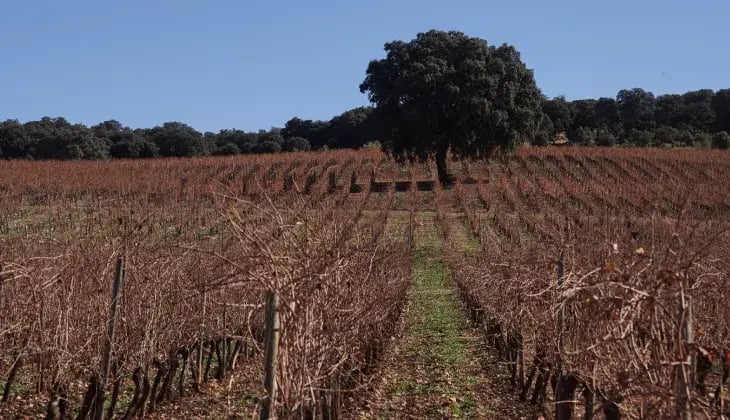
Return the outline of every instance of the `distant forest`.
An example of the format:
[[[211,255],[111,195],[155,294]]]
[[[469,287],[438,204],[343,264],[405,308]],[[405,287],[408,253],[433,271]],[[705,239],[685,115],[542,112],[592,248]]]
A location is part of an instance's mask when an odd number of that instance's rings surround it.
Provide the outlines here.
[[[201,133],[183,122],[167,122],[157,127],[132,129],[115,120],[105,121],[91,127],[69,123],[66,119],[45,117],[40,120],[21,123],[16,120],[0,121],[0,159],[60,159],[65,160],[127,158],[180,157],[265,153],[362,147],[380,140],[384,127],[371,107],[359,107],[345,112],[327,121],[292,118],[281,128],[251,132],[233,129]],[[531,143],[537,146],[566,142],[576,145],[658,147],[687,147],[729,149],[730,142],[730,89],[715,91],[708,89],[658,96],[639,88],[619,91],[616,98],[587,99],[568,101],[564,97],[544,98],[542,108],[544,115]]]
[[[639,88],[628,90],[621,90],[615,98],[588,99],[569,101],[561,97],[543,101],[542,109],[547,119],[546,128],[535,136],[535,144],[540,145],[546,144],[563,133],[572,144],[608,146],[620,145],[644,147],[687,147],[727,149],[730,145],[730,89],[715,91],[708,89],[687,92],[683,94],[667,94],[656,97],[651,93]]]

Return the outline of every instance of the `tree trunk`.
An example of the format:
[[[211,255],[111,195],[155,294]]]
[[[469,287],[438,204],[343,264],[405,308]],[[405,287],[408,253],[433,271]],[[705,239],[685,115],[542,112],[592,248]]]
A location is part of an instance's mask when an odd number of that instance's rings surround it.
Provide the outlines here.
[[[122,375],[120,371],[120,362],[117,360],[115,360],[113,366],[113,375],[114,379],[112,392],[111,399],[110,403],[107,409],[106,418],[109,419],[113,419],[122,385],[123,379]]]
[[[584,388],[583,392],[584,402],[585,409],[584,420],[594,420],[595,393],[588,386],[584,384]]]
[[[149,411],[152,412],[155,410],[158,396],[162,392],[158,391],[161,386],[163,380],[167,373],[168,369],[167,363],[166,361],[156,362],[157,367],[157,371],[151,390],[149,397]]]
[[[531,386],[537,369],[538,363],[537,361],[534,361],[530,369],[526,379],[523,385],[521,394],[520,395],[520,401],[526,401]]]
[[[80,411],[76,418],[78,420],[82,420],[93,417],[98,404],[97,399],[101,380],[98,375],[94,374],[89,381],[89,385],[84,397]]]
[[[150,384],[149,379],[146,372],[144,372],[143,380],[142,385],[142,392],[137,409],[135,410],[140,418],[144,418],[146,413],[146,404],[150,394]]]
[[[203,375],[203,382],[207,382],[209,377],[209,373],[211,365],[212,359],[215,353],[215,349],[216,345],[214,340],[210,340],[209,342],[208,340],[208,346],[209,348],[205,366],[205,369]]]
[[[59,406],[60,398],[55,392],[51,394],[51,398],[48,403],[46,413],[45,420],[57,420],[61,419],[60,409]]]
[[[132,418],[135,414],[141,396],[143,379],[142,376],[142,369],[138,366],[133,373],[132,378],[135,387],[132,398],[130,402],[127,410],[125,414],[122,418],[122,420],[127,420]]]
[[[185,393],[184,387],[185,377],[185,373],[188,361],[190,355],[190,351],[187,347],[183,347],[179,352],[182,358],[181,368],[181,372],[179,376],[179,380],[178,387],[180,396],[183,397]]]
[[[177,353],[174,353],[168,360],[167,366],[168,368],[166,373],[163,379],[161,387],[157,397],[157,403],[161,403],[163,401],[171,399],[171,388],[177,369],[179,365],[178,360]]]
[[[573,419],[574,407],[575,390],[579,383],[576,377],[571,374],[557,373],[558,379],[556,385],[555,395],[556,415],[556,420],[569,420]]]
[[[224,378],[225,374],[226,361],[227,361],[228,346],[226,338],[220,338],[215,343],[215,350],[218,361],[217,371],[215,375],[216,379],[220,381]]]
[[[606,420],[620,420],[621,416],[619,407],[614,401],[610,401],[605,403],[603,410]]]
[[[622,401],[622,397],[618,394],[612,391],[609,395],[602,393],[603,411],[606,420],[621,420],[621,415],[620,408],[618,404]]]
[[[69,405],[66,385],[62,383],[56,383],[53,387],[50,399],[47,408],[45,420],[66,420],[69,409]]]
[[[435,156],[438,175],[439,182],[444,186],[451,185],[452,181],[451,177],[448,172],[447,161],[447,156],[448,146],[438,146],[436,152]]]
[[[22,365],[22,360],[18,357],[17,357],[10,371],[5,383],[3,391],[2,398],[0,401],[4,403],[9,401],[10,394],[12,385],[14,381],[18,371]]]

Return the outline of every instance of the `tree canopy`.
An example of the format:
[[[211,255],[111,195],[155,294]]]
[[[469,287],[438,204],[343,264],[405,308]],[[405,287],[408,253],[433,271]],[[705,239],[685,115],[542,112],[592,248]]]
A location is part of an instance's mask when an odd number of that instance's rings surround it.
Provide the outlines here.
[[[554,138],[564,132],[573,144],[582,145],[599,145],[683,147],[718,147],[724,143],[712,141],[714,133],[730,130],[730,89],[725,89],[715,92],[709,89],[704,89],[677,94],[666,94],[655,97],[652,93],[639,88],[620,90],[615,98],[585,99],[570,101],[561,96],[543,100],[543,111],[553,124],[551,135]],[[599,131],[603,133],[603,141],[597,141]]]
[[[62,117],[53,118],[44,117],[37,121],[30,121],[23,124],[16,120],[7,120],[0,122],[0,159],[89,159],[179,157],[308,151],[329,148],[358,148],[380,139],[379,123],[373,118],[373,110],[369,107],[359,107],[344,112],[327,121],[303,120],[294,116],[283,128],[274,128],[252,132],[235,129],[224,129],[216,133],[209,132],[201,133],[183,122],[167,122],[152,128],[132,129],[115,120],[108,120],[87,128],[81,124],[71,124]]]
[[[446,168],[446,157],[449,150],[456,156],[465,157],[489,156],[496,151],[511,149],[521,142],[530,140],[535,136],[542,118],[541,102],[542,96],[535,83],[533,74],[521,60],[519,52],[510,45],[490,46],[485,40],[467,36],[461,32],[432,30],[418,35],[411,42],[393,41],[385,44],[386,58],[369,62],[365,79],[359,88],[375,106],[375,112],[383,123],[383,146],[397,158],[418,158],[435,157],[440,180],[448,183],[449,178]]]

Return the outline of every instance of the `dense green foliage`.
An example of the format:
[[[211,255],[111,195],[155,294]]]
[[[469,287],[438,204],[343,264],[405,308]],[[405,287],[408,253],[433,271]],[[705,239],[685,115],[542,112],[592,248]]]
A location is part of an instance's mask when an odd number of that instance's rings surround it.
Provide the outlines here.
[[[558,97],[544,101],[542,109],[552,124],[551,138],[564,132],[573,144],[610,146],[614,145],[672,147],[705,147],[726,148],[726,132],[730,130],[730,89],[723,89],[716,92],[708,89],[687,92],[683,94],[667,94],[656,97],[651,93],[639,88],[619,91],[615,98],[586,99],[582,100],[568,101],[563,97]]]
[[[215,133],[201,133],[183,122],[170,122],[148,129],[131,129],[112,119],[91,127],[78,124],[72,125],[63,118],[44,118],[22,124],[16,120],[0,121],[0,158],[51,159],[73,160],[84,159],[177,157],[306,151],[311,149],[344,148],[358,148],[381,137],[378,126],[372,119],[372,108],[360,107],[348,111],[327,121],[315,121],[292,118],[283,129],[275,128],[251,132],[233,129],[225,129]]]
[[[447,183],[446,158],[448,151],[459,157],[473,157],[488,156],[498,150],[507,150],[534,138],[542,119],[541,102],[542,96],[535,83],[532,71],[525,66],[515,48],[506,44],[498,47],[489,46],[485,40],[469,37],[460,32],[431,31],[419,34],[411,42],[395,41],[385,44],[386,58],[371,61],[360,89],[375,105],[375,113],[384,124],[383,146],[396,157],[409,159],[435,157],[440,180]]]

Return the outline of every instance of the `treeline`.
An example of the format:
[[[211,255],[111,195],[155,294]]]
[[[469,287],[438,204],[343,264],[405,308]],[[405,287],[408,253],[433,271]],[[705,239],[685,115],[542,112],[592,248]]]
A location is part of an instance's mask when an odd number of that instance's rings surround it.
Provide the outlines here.
[[[546,144],[557,138],[568,139],[572,144],[610,146],[617,145],[667,147],[691,147],[727,149],[730,145],[730,89],[715,91],[708,89],[687,92],[683,94],[668,94],[655,97],[652,93],[639,88],[619,91],[616,98],[589,99],[568,101],[563,97],[543,101],[543,130],[536,136],[535,144]]]
[[[327,121],[292,118],[281,128],[251,132],[233,129],[201,133],[183,122],[168,122],[156,127],[132,129],[112,119],[90,127],[80,124],[72,124],[63,118],[44,118],[22,124],[16,120],[0,121],[0,159],[93,159],[175,157],[267,153],[345,148],[358,148],[382,138],[383,128],[372,108],[359,106]],[[619,91],[616,98],[588,99],[569,101],[563,97],[545,98],[542,105],[544,116],[533,141],[533,145],[545,145],[567,139],[571,144],[608,146],[730,148],[730,88],[715,92],[708,89],[658,96],[639,88]]]
[[[69,160],[123,158],[183,157],[316,150],[331,148],[358,148],[380,137],[371,107],[360,107],[348,111],[327,121],[316,121],[293,118],[282,128],[250,132],[234,129],[225,129],[215,133],[209,132],[201,133],[183,122],[168,122],[152,128],[132,129],[113,119],[90,127],[81,124],[72,124],[63,118],[44,117],[38,121],[30,121],[22,124],[16,120],[0,121],[0,158],[11,159],[52,159]]]

